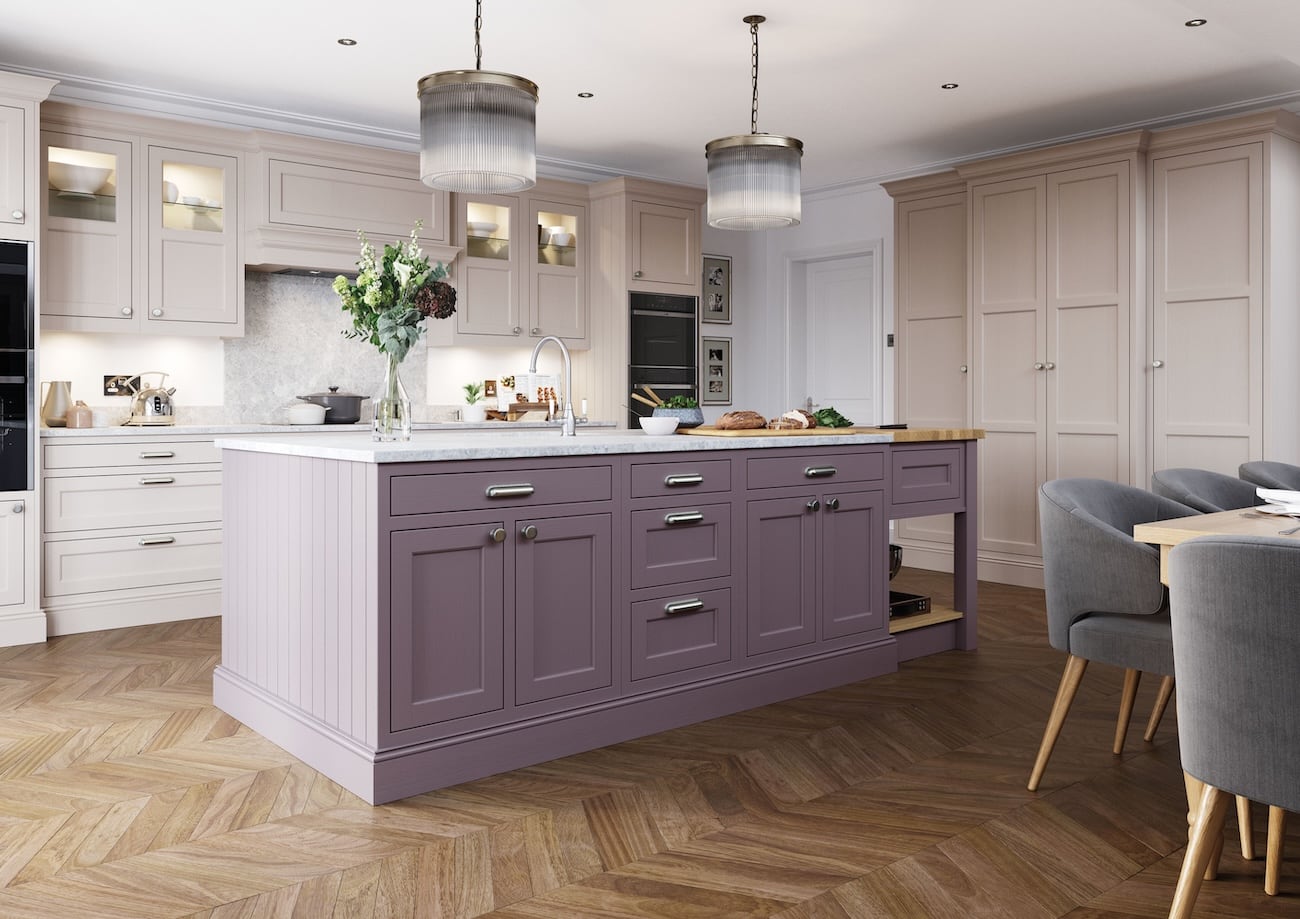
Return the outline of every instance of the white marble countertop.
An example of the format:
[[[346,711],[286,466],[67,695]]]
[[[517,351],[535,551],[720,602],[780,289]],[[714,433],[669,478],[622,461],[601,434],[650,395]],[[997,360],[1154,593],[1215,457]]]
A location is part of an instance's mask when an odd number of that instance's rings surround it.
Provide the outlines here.
[[[381,443],[346,435],[319,433],[286,438],[270,436],[215,439],[217,448],[371,463],[384,463],[668,452],[709,451],[761,448],[811,448],[893,442],[890,434],[864,434],[824,435],[813,438],[792,438],[787,436],[713,437],[674,435],[654,437],[639,431],[580,428],[575,437],[562,437],[557,430],[465,430],[463,425],[457,430],[417,431],[409,442]]]
[[[80,437],[199,435],[295,434],[326,433],[347,436],[362,434],[369,436],[372,424],[368,421],[351,424],[331,424],[307,425],[240,423],[154,425],[140,426],[116,425],[89,428],[41,427],[39,436],[49,438]],[[413,431],[444,431],[454,433],[470,431],[496,432],[508,434],[520,431],[554,431],[559,427],[556,423],[532,421],[468,423],[470,422],[418,422],[413,425]],[[579,430],[615,430],[615,422],[589,422],[580,426]]]

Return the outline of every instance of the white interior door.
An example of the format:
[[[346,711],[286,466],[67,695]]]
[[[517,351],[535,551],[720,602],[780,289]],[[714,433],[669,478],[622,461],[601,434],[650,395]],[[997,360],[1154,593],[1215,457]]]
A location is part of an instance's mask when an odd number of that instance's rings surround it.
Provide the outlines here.
[[[804,295],[806,336],[802,361],[791,360],[792,367],[802,364],[806,370],[805,400],[809,400],[813,408],[832,407],[860,426],[882,421],[880,331],[881,313],[876,297],[875,260],[873,254],[857,254],[809,262],[807,266]]]

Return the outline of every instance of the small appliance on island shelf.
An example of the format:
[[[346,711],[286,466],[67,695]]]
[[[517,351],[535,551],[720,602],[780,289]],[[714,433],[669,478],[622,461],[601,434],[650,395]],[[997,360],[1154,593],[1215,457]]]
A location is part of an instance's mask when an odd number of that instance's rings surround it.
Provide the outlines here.
[[[172,398],[176,388],[163,388],[168,374],[156,371],[142,373],[126,383],[133,396],[130,419],[125,424],[131,426],[175,425],[175,405]],[[154,375],[159,378],[154,386],[146,386],[142,378],[147,375]]]

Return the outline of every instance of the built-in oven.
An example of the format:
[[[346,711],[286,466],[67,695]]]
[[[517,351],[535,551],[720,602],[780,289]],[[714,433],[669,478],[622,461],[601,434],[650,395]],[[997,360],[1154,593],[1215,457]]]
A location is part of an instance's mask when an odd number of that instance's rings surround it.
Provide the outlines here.
[[[675,395],[697,398],[697,381],[698,301],[696,297],[630,292],[629,356],[629,384],[631,390],[644,394],[643,387],[648,386],[665,401]],[[629,427],[637,428],[637,418],[651,413],[651,408],[635,400],[629,400]]]
[[[35,449],[34,367],[34,332],[33,251],[30,242],[0,241],[0,491],[26,491],[34,489]]]

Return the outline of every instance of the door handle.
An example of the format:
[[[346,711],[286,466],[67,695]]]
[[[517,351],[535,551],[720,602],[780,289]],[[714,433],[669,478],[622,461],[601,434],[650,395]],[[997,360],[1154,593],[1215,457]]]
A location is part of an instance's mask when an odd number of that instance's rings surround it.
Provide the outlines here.
[[[664,480],[664,485],[668,487],[673,487],[700,484],[704,480],[702,474],[694,473],[687,474],[675,474],[666,476]]]
[[[703,610],[705,605],[702,599],[692,598],[694,599],[669,602],[664,605],[664,613],[670,615],[674,615]]]
[[[822,466],[818,467],[806,467],[804,471],[805,478],[821,478],[834,476],[837,472],[837,468],[833,466]]]
[[[671,513],[665,515],[664,519],[664,523],[668,525],[677,525],[695,523],[703,521],[704,517],[703,513],[698,511],[693,511],[689,512]]]
[[[489,486],[485,493],[489,499],[531,496],[536,489],[531,484],[525,483],[518,484]]]

